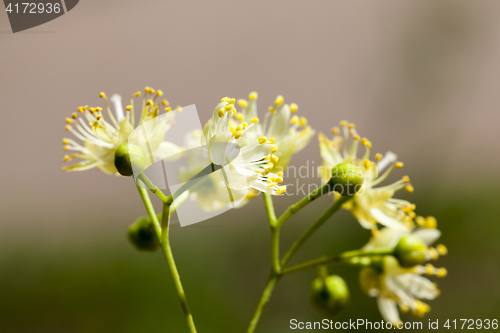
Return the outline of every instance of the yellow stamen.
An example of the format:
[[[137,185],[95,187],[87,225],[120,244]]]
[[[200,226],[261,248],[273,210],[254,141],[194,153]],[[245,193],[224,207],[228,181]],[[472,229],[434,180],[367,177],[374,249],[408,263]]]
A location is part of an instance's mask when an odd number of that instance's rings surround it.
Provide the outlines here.
[[[170,104],[168,100],[164,99],[162,102],[162,105],[167,106]]]
[[[441,244],[438,244],[436,247],[437,250],[439,254],[443,256],[448,254],[448,250],[445,245]]]
[[[71,124],[72,123],[72,119],[68,118],[66,118],[66,123]]]
[[[249,121],[252,123],[256,123],[255,124],[259,122],[259,119],[257,118],[253,118]]]
[[[269,105],[269,109],[268,107],[270,113],[274,114],[276,111],[276,109],[270,106]]]
[[[224,117],[224,113],[225,115],[224,110],[223,108],[220,108],[218,112],[218,116],[221,118]]]
[[[378,162],[379,161],[383,158],[383,155],[379,153],[378,152],[375,156],[375,158]]]
[[[239,107],[246,108],[248,106],[248,102],[246,100],[242,99],[238,99],[237,103],[241,106]]]
[[[284,101],[284,100],[283,96],[280,95],[279,94],[275,100],[274,104],[277,106],[282,105]]]
[[[275,140],[274,138],[270,138],[269,141],[270,144],[273,144]]]
[[[70,147],[69,145],[65,145],[64,147],[64,151],[68,151]]]
[[[159,97],[163,96],[163,92],[160,90],[158,90],[156,94],[157,97]]]
[[[224,111],[229,111],[233,109],[233,105],[229,104],[225,106],[224,107]]]
[[[148,99],[146,103],[146,107],[147,106],[153,105],[153,101],[150,99]]]
[[[295,125],[299,123],[299,117],[296,115],[294,115],[291,119],[291,124]]]
[[[135,97],[140,97],[141,93],[142,92],[138,91],[135,93]]]
[[[275,145],[271,151],[271,153],[276,153],[278,151],[278,147],[276,146]]]
[[[295,103],[291,103],[290,106],[290,111],[292,112],[296,112],[298,109],[298,105]]]
[[[258,138],[259,144],[263,144],[267,142],[267,138],[264,136]]]
[[[332,127],[332,129],[331,130],[333,134],[337,134],[339,131],[338,127]]]
[[[403,163],[401,162],[396,162],[395,165],[396,168],[402,168],[403,167]]]
[[[63,144],[68,144],[69,143],[69,139],[65,138],[63,140]]]
[[[240,121],[243,121],[244,119],[244,115],[241,113],[237,112],[236,114],[236,118]]]
[[[72,113],[72,118],[75,119],[77,118],[77,113],[73,112],[75,113]]]
[[[71,126],[69,125],[68,125],[64,128],[68,131],[72,130],[71,129]]]
[[[348,123],[348,128],[350,129],[354,129],[355,128],[355,124],[354,123],[350,123],[349,125]]]
[[[409,183],[410,181],[410,180],[409,176],[405,176],[402,178],[405,183]]]
[[[251,92],[249,95],[249,100],[256,100],[258,97],[258,93],[256,92]]]
[[[405,188],[408,193],[412,193],[414,191],[414,187],[412,185],[408,184]]]
[[[234,134],[235,139],[239,139],[243,134],[243,132],[241,131],[236,131]]]
[[[173,111],[172,110],[171,107],[166,107],[164,110],[164,111],[169,112]]]
[[[348,122],[345,120],[344,120],[340,122],[340,126],[345,127],[347,126]]]
[[[439,268],[436,273],[436,277],[443,278],[441,277],[446,277],[447,275],[447,269],[445,268]]]
[[[101,98],[105,98],[106,96],[104,92],[101,92],[99,96]]]
[[[271,161],[276,164],[277,162],[278,164],[279,158],[277,156],[273,155],[271,157]]]
[[[130,105],[126,106],[125,110],[126,108],[126,111],[129,111],[133,108],[131,107],[133,106]]]
[[[306,126],[307,125],[307,121],[305,117],[301,117],[300,119],[300,123],[302,127]]]
[[[97,115],[96,118],[98,120],[100,120],[102,117],[102,115]]]

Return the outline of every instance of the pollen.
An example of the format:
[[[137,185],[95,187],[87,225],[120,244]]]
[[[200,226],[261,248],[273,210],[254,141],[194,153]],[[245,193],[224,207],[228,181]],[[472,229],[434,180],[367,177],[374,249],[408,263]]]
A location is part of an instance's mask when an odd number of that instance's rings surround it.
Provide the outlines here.
[[[146,94],[149,93],[150,89],[150,87],[146,86],[144,89],[144,90]]]
[[[447,275],[447,269],[445,268],[439,268],[436,273],[435,275],[440,278],[448,276]]]
[[[170,104],[168,100],[164,99],[162,102],[162,105],[167,106]]]
[[[276,146],[275,145],[271,151],[271,153],[276,153],[278,151],[278,147]]]
[[[408,193],[410,193],[414,192],[414,187],[412,185],[408,184],[405,188]]]
[[[97,115],[96,118],[98,120],[100,120],[102,117],[102,115]]]
[[[253,118],[249,121],[252,123],[257,124],[259,121],[259,119],[257,118]]]
[[[395,165],[395,167],[400,169],[401,168],[403,167],[403,163],[401,162],[396,162]]]
[[[237,103],[238,103],[240,107],[244,108],[248,107],[248,102],[246,100],[242,99],[238,99]]]
[[[226,102],[229,103],[231,99],[228,97],[223,97],[220,101],[220,103]]]
[[[436,248],[438,252],[441,256],[444,256],[448,254],[448,250],[445,245],[442,244],[438,244],[436,247]]]
[[[104,92],[101,92],[99,95],[100,98],[105,98],[106,96]]]
[[[150,87],[149,92],[150,94],[154,94],[155,92],[155,90],[151,88]]]
[[[167,107],[163,110],[166,112],[171,112],[172,110],[172,108],[171,107]]]
[[[150,99],[148,99],[146,103],[146,106],[149,106],[154,104],[152,100]]]
[[[138,91],[135,93],[135,97],[140,97],[141,93],[142,92]]]
[[[290,111],[292,112],[296,112],[298,109],[298,105],[295,103],[291,103],[290,106]]]
[[[70,141],[66,138],[63,139],[63,144],[68,144],[69,142]]]
[[[276,164],[277,162],[278,164],[279,158],[277,156],[273,155],[272,154],[271,161]]]
[[[241,113],[237,112],[236,114],[236,118],[240,121],[243,121],[244,119],[244,115]]]
[[[229,105],[224,106],[224,111],[229,111],[233,109],[233,106],[231,104],[227,104]]]
[[[258,93],[256,92],[251,92],[249,95],[249,100],[256,100],[258,97]]]
[[[410,182],[410,180],[409,176],[405,176],[402,178],[403,182],[408,183]]]
[[[277,106],[282,105],[284,101],[284,99],[282,95],[278,95],[276,99],[275,100],[274,104]]]
[[[278,189],[276,191],[277,194],[279,195],[283,195],[285,193],[286,189],[286,185],[285,185],[278,187]]]
[[[163,96],[163,91],[159,90],[158,90],[156,94],[157,97],[159,97]]]
[[[72,118],[75,119],[77,118],[77,113],[73,112],[75,113],[72,113]]]
[[[126,108],[126,111],[129,111],[133,108],[131,107],[133,106],[130,105],[126,106],[125,110]]]
[[[235,139],[239,139],[243,134],[243,131],[236,131],[234,134]]]
[[[272,144],[276,141],[275,140],[274,138],[270,138],[269,141],[270,144]]]
[[[264,136],[260,137],[258,139],[259,144],[263,144],[267,142],[267,138]]]
[[[276,174],[280,177],[283,177],[283,172],[281,171]]]

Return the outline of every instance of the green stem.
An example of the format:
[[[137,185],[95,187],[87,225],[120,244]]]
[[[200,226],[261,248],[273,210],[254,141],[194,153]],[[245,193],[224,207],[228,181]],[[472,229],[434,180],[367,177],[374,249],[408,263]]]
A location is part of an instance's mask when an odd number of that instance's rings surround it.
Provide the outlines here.
[[[260,299],[259,303],[250,323],[247,333],[253,333],[259,321],[261,315],[265,307],[268,302],[275,287],[280,277],[279,275],[273,275],[272,273],[267,282],[264,290]]]
[[[380,248],[378,249],[374,249],[370,251],[358,250],[350,251],[339,254],[328,256],[323,256],[288,268],[284,268],[282,274],[284,275],[317,267],[321,267],[325,265],[345,263],[355,264],[351,262],[351,258],[360,257],[378,256],[385,255],[389,255],[394,252],[394,248]],[[359,265],[364,266],[363,260],[359,260]]]
[[[167,202],[163,204],[162,221],[162,234],[160,244],[171,273],[182,308],[189,328],[191,333],[196,333],[196,328],[194,322],[180,278],[180,276],[174,260],[173,254],[170,246],[169,237],[170,211],[171,202]]]
[[[342,204],[352,198],[352,197],[343,196],[336,200],[334,204],[329,207],[305,232],[292,246],[289,250],[285,255],[281,262],[281,267],[285,267],[294,255],[304,244],[329,218],[341,208]]]
[[[288,208],[279,218],[276,223],[279,227],[280,226],[293,215],[299,211],[311,202],[325,194],[329,193],[331,191],[331,187],[330,183],[328,183],[310,193],[305,197],[298,202]]]
[[[166,202],[167,198],[159,188],[152,183],[146,175],[142,172],[136,177],[153,193],[159,197],[162,201],[162,202]]]
[[[168,237],[169,233],[170,207],[173,201],[172,196],[166,197],[164,201],[162,215],[162,225],[160,226],[157,216],[146,189],[139,184],[136,184],[149,216],[155,226],[155,230],[166,261],[173,279],[180,302],[189,328],[191,333],[196,333],[196,330],[191,312],[190,311],[180,278],[173,256]]]
[[[280,228],[276,224],[276,218],[273,204],[271,195],[267,194],[268,193],[263,193],[263,197],[268,217],[271,233],[271,272],[278,275],[281,273],[280,261],[279,248],[280,232]]]

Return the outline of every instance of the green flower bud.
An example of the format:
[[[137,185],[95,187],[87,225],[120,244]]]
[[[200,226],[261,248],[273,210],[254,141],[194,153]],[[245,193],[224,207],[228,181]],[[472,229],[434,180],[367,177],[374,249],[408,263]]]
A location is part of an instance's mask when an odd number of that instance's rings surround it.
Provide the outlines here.
[[[149,218],[140,218],[130,226],[128,230],[128,239],[137,250],[144,251],[156,251],[159,246],[159,242],[156,235],[154,228],[153,223]]]
[[[341,163],[332,168],[332,178],[329,180],[333,190],[339,192],[343,196],[351,196],[358,192],[362,185],[364,180],[364,176],[362,171],[357,167],[350,163]]]
[[[398,259],[399,263],[402,267],[413,267],[413,266],[425,263],[427,258],[426,254],[428,249],[427,246],[420,238],[410,234],[402,236],[395,248],[394,256]]]
[[[114,163],[116,168],[121,175],[125,176],[129,176],[133,175],[133,170],[137,173],[142,171],[145,167],[145,153],[140,147],[126,143],[123,143],[116,149],[115,154],[115,158]]]
[[[324,279],[320,277],[316,278],[311,285],[311,302],[314,308],[319,312],[327,315],[334,316],[345,308],[349,300],[349,290],[344,280],[340,276],[332,275]]]

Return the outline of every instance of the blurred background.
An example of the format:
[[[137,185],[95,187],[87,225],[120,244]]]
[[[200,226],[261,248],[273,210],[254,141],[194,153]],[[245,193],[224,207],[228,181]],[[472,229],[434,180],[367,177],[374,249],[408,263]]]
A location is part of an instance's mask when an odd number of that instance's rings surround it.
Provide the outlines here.
[[[451,0],[377,1],[84,1],[61,18],[13,35],[5,12],[0,13],[0,187],[0,332],[188,332],[162,254],[138,253],[126,240],[126,229],[137,217],[146,213],[131,179],[106,175],[97,170],[71,173],[61,172],[65,120],[79,105],[100,105],[99,92],[127,95],[148,86],[162,90],[173,106],[195,104],[204,123],[222,96],[245,98],[251,90],[259,91],[260,116],[279,94],[299,105],[301,113],[317,131],[327,132],[343,118],[355,123],[360,134],[371,139],[375,152],[395,151],[406,166],[390,180],[409,174],[416,192],[398,194],[416,204],[418,214],[435,216],[450,254],[434,264],[448,268],[449,276],[438,281],[442,296],[429,303],[433,310],[423,319],[500,319],[499,173],[500,69],[500,2]],[[171,231],[172,246],[199,332],[244,332],[266,282],[269,266],[269,233],[261,197],[256,198],[246,206],[184,229],[175,224]],[[289,332],[289,320],[312,321],[324,318],[309,305],[309,290],[314,270],[285,277],[278,286],[256,332]],[[336,215],[294,259],[294,264],[324,254],[359,248],[370,236],[345,210]],[[334,319],[341,321],[360,318],[374,321],[381,320],[375,301],[360,292],[355,268],[333,268],[329,271],[344,276],[352,294],[351,305]],[[322,198],[293,218],[284,227],[282,245],[284,251],[331,200]],[[292,165],[299,166],[309,160],[321,164],[316,137],[307,148],[293,158]],[[292,196],[274,198],[278,213],[300,198]],[[319,179],[303,179],[308,183],[319,183]]]

